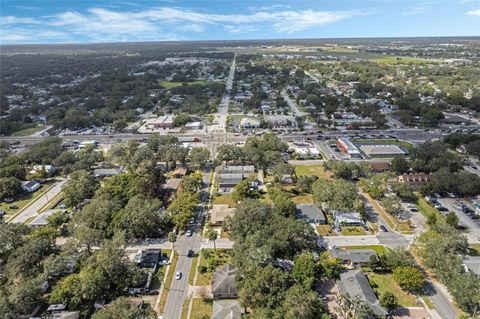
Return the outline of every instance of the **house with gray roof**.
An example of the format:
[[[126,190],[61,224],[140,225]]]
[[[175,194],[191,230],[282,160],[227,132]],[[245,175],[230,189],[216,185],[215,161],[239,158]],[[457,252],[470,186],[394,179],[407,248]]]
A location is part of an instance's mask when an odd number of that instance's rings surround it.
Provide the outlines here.
[[[237,270],[233,265],[229,264],[225,264],[222,268],[218,270],[213,274],[212,285],[212,294],[215,299],[234,299],[238,297],[237,289],[235,282],[235,277]]]
[[[235,300],[215,300],[213,303],[212,319],[240,319],[241,315],[245,313],[245,309],[241,306],[239,302]]]
[[[342,228],[340,227],[357,226],[362,226],[364,225],[364,221],[362,219],[361,215],[357,212],[340,212],[334,211],[333,214],[335,227],[340,230]]]
[[[123,171],[121,167],[117,167],[113,168],[100,168],[94,169],[93,174],[96,178],[100,178],[113,176],[121,174]]]
[[[297,217],[302,219],[308,222],[308,223],[321,224],[326,224],[327,222],[325,215],[320,208],[313,204],[306,203],[304,204],[300,204],[296,205],[296,207]]]
[[[352,266],[361,265],[359,266],[364,266],[368,264],[372,256],[377,256],[376,252],[373,249],[343,250],[339,249],[336,247],[330,250],[331,255],[335,258],[339,259],[345,264]]]
[[[339,289],[340,293],[348,299],[351,300],[358,298],[363,301],[372,309],[374,313],[380,316],[385,317],[389,314],[380,304],[378,299],[369,283],[367,278],[363,272],[363,271],[359,269],[349,270],[341,273],[340,278],[337,282]]]

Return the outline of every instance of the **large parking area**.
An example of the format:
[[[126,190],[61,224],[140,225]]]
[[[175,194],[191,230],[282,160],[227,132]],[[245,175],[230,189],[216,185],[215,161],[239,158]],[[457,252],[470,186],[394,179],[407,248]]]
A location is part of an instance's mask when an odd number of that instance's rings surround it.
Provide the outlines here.
[[[459,225],[467,228],[467,234],[468,240],[473,242],[477,241],[480,242],[480,241],[476,238],[480,236],[480,219],[478,218],[478,213],[465,213],[462,209],[462,205],[469,208],[473,212],[475,212],[475,207],[472,201],[468,199],[458,198],[438,198],[439,203],[450,211],[455,212],[459,219]],[[473,217],[476,215],[477,217]]]

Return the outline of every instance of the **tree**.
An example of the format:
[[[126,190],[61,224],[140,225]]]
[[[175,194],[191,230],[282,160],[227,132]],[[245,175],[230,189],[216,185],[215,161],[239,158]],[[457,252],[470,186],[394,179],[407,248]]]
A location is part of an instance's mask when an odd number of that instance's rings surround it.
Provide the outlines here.
[[[82,170],[71,173],[69,179],[62,188],[63,193],[65,198],[64,200],[66,205],[72,207],[78,206],[81,203],[86,199],[88,199],[94,196],[95,192],[99,185],[95,179],[89,172]]]
[[[433,224],[434,226],[437,222],[437,217],[435,213],[432,213],[428,215],[427,220],[427,224],[432,226]]]
[[[94,313],[92,319],[115,319],[119,318],[130,319],[152,319],[156,318],[155,312],[150,308],[138,307],[126,299],[122,297],[115,300],[106,306],[102,309]]]
[[[176,227],[180,229],[184,229],[187,225],[197,207],[198,203],[198,194],[196,193],[183,192],[183,193],[177,196],[167,208],[167,212],[171,218],[173,223]]]
[[[250,198],[251,199],[259,198],[260,197],[260,193],[259,192],[256,188],[252,187],[252,183],[254,182],[254,178],[252,177],[248,177],[239,182],[234,188],[232,195],[233,200],[237,202],[238,201]]]
[[[213,241],[214,245],[214,250],[216,250],[216,240],[218,236],[218,234],[216,230],[212,229],[208,229],[207,232],[207,239]]]
[[[305,289],[302,285],[294,285],[288,289],[285,295],[285,298],[283,302],[283,308],[284,318],[289,319],[295,319],[299,318],[306,319],[315,319],[320,318],[321,314],[322,305],[318,295],[316,292],[309,289]]]
[[[0,180],[0,198],[14,197],[17,196],[22,193],[21,182],[15,177],[1,177]]]
[[[197,169],[204,169],[210,157],[210,153],[209,150],[203,147],[194,147],[190,152],[188,156],[188,161],[192,164],[190,165],[194,167]]]
[[[187,192],[191,192],[195,193],[195,192],[199,191],[203,184],[203,174],[199,172],[196,172],[189,175],[185,176],[182,183],[183,183],[183,190]]]
[[[324,179],[318,179],[312,186],[312,193],[314,201],[318,206],[326,206],[330,209],[335,210],[347,211],[354,209],[355,200],[358,195],[358,190],[356,185],[351,182],[344,180],[336,180],[332,181]]]
[[[446,223],[455,228],[457,228],[459,219],[457,215],[453,212],[449,212],[446,216]]]
[[[174,249],[174,244],[177,240],[177,234],[173,231],[168,233],[168,241],[172,243],[172,249]]]
[[[389,313],[391,313],[397,309],[398,305],[398,299],[395,295],[388,291],[387,291],[381,295],[380,298],[380,305],[386,309]]]
[[[305,252],[300,254],[295,257],[294,263],[291,274],[293,278],[298,284],[302,286],[306,289],[309,290],[314,288],[314,284],[316,279],[317,272],[316,265],[313,254],[309,252]]]
[[[401,288],[406,290],[410,292],[416,292],[421,291],[425,283],[425,278],[422,272],[416,268],[407,266],[408,267],[397,267],[393,272],[393,276],[394,280],[398,283]]]
[[[404,210],[401,203],[400,199],[396,196],[388,196],[382,201],[382,205],[385,209],[386,212],[394,216],[399,216]]]

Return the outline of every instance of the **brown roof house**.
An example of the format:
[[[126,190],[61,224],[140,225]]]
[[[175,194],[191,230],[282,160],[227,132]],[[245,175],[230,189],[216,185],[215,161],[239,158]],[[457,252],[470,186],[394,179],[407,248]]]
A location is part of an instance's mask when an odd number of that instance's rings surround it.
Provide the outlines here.
[[[228,217],[232,216],[235,210],[234,208],[229,208],[228,204],[213,204],[211,212],[210,225],[215,226],[219,226],[223,225],[224,222],[226,217]]]
[[[182,178],[186,175],[188,170],[187,169],[186,167],[180,166],[181,167],[177,167],[172,173],[172,178]]]
[[[222,268],[218,270],[213,274],[212,285],[212,294],[215,299],[234,299],[238,297],[237,289],[235,282],[235,277],[237,270],[233,265],[229,264],[225,264]]]
[[[399,176],[398,177],[398,181],[401,183],[405,183],[410,188],[414,190],[416,190],[431,180],[431,174],[427,174],[422,172],[418,173],[405,173]]]
[[[377,173],[386,171],[390,170],[391,164],[388,162],[371,162],[370,165],[370,169],[371,167],[372,171],[377,172]]]

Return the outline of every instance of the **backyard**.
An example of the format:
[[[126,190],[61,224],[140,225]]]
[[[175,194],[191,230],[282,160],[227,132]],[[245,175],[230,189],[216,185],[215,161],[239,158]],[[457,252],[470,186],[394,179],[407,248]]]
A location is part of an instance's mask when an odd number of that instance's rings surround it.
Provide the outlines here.
[[[401,289],[394,280],[392,273],[388,273],[368,272],[367,276],[370,283],[377,295],[379,297],[387,291],[392,293],[398,298],[398,302],[400,306],[405,307],[416,307],[416,299],[415,295],[410,294]]]
[[[325,171],[323,166],[322,164],[306,165],[301,165],[297,164],[296,166],[295,164],[295,172],[297,176],[307,175],[308,176],[312,175],[321,178],[330,178],[331,174]]]

